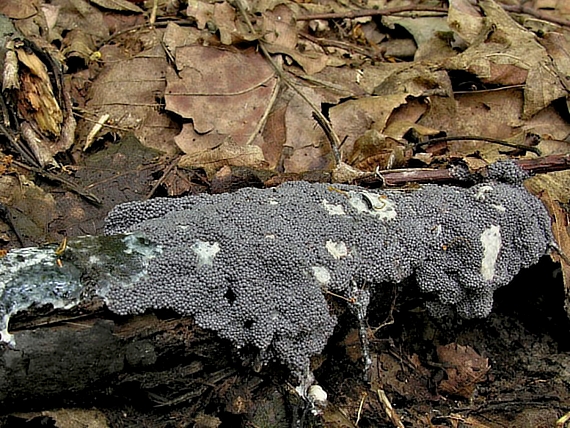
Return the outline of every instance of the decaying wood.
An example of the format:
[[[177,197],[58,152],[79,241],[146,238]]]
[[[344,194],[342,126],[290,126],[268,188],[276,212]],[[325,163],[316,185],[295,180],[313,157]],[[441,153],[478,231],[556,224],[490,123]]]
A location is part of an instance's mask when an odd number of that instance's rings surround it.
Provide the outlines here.
[[[127,318],[118,318],[103,310],[83,309],[84,314],[32,315],[33,311],[22,314],[13,321],[16,344],[14,349],[3,344],[0,353],[0,414],[26,410],[89,403],[95,398],[121,396],[122,400],[129,401],[124,394],[126,390],[152,405],[164,405],[185,393],[187,402],[191,397],[187,393],[201,391],[198,396],[217,386],[240,368],[234,359],[230,345],[218,339],[214,335],[199,328],[188,318],[166,318],[151,314]]]

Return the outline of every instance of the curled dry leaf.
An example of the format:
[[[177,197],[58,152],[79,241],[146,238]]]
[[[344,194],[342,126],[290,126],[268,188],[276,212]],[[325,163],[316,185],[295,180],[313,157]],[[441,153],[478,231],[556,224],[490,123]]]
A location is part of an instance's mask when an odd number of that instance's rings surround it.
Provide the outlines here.
[[[451,395],[469,399],[472,395],[477,384],[482,382],[486,379],[486,375],[490,368],[487,358],[480,356],[474,349],[469,346],[463,346],[455,343],[437,347],[437,353],[439,361],[444,365],[447,376],[447,379],[441,381],[439,385],[440,390]]]

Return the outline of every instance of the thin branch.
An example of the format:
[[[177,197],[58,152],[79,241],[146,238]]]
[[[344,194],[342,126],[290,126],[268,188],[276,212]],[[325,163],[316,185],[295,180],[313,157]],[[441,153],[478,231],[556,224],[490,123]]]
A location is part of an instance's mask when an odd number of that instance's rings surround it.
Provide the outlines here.
[[[467,141],[471,140],[478,141],[482,141],[500,145],[518,149],[526,151],[531,151],[541,157],[541,153],[538,148],[520,144],[510,142],[503,140],[488,137],[474,136],[447,136],[445,137],[433,138],[427,141],[418,143],[414,146],[419,147],[443,142],[458,141]]]
[[[26,169],[35,173],[43,177],[48,180],[53,181],[60,183],[63,187],[77,194],[89,202],[97,206],[101,206],[102,202],[97,196],[90,192],[76,185],[76,184],[65,178],[60,176],[44,170],[40,168],[32,166],[13,160],[12,162],[16,165],[22,168]]]
[[[367,176],[357,180],[358,184],[386,185],[387,186],[401,186],[410,183],[456,183],[461,182],[454,174],[452,169],[409,169],[393,171],[387,170],[376,174],[371,173]],[[513,159],[522,169],[532,174],[551,172],[570,169],[570,154],[554,155],[533,159]]]
[[[538,19],[550,22],[557,24],[561,26],[570,27],[570,21],[565,19],[548,14],[539,11],[530,7],[525,6],[507,5],[501,5],[505,11],[512,13],[526,14],[534,17]],[[554,10],[553,13],[557,13]]]
[[[400,7],[381,9],[371,9],[333,13],[326,13],[302,15],[297,17],[297,21],[323,19],[323,20],[332,19],[348,19],[371,16],[386,16],[409,12],[429,12],[437,14],[448,14],[448,8],[417,6],[404,6]],[[501,4],[502,8],[509,13],[527,14],[541,20],[554,23],[561,26],[570,27],[570,21],[565,19],[548,14],[526,6],[506,5]]]
[[[298,21],[307,20],[324,19],[322,20],[330,19],[355,18],[371,16],[384,16],[407,12],[433,12],[441,14],[448,14],[448,8],[418,6],[405,6],[400,7],[381,9],[373,9],[350,11],[335,13],[325,13],[301,15],[297,17]]]
[[[363,48],[353,44],[341,41],[334,40],[323,38],[318,38],[304,32],[300,32],[299,35],[304,38],[312,42],[321,46],[329,46],[339,48],[351,52],[358,53],[367,57],[375,59],[382,59],[381,51],[375,52],[371,49]]]

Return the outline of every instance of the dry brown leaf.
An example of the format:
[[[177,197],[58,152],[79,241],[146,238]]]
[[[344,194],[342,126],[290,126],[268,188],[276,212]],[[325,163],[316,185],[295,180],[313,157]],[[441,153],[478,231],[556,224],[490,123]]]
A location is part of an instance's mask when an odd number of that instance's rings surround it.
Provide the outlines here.
[[[214,12],[214,4],[209,3],[198,0],[188,0],[187,4],[186,15],[190,18],[195,20],[198,28],[201,29],[205,29],[208,22],[212,20]]]
[[[434,61],[441,58],[445,58],[456,54],[448,41],[453,37],[453,33],[444,17],[425,17],[418,19],[411,17],[405,17],[390,16],[382,18],[382,23],[393,29],[396,25],[405,29],[411,34],[417,48],[415,49],[414,60],[419,61],[425,59],[430,61]],[[387,51],[386,55],[390,55]]]
[[[170,54],[172,58],[176,58],[176,52],[177,48],[189,45],[198,44],[200,40],[204,40],[204,32],[192,27],[182,27],[170,21],[167,25],[163,35],[163,41],[164,45]]]
[[[87,65],[91,59],[91,56],[96,48],[93,37],[81,30],[76,29],[68,32],[64,40],[64,47],[63,52],[68,61],[72,59],[72,60],[77,62],[81,61],[83,65]]]
[[[343,159],[348,159],[352,157],[354,142],[367,131],[373,127],[379,132],[383,131],[390,116],[396,108],[406,103],[407,94],[402,92],[390,95],[362,98],[355,100],[350,100],[331,108],[329,113],[332,125],[336,133],[342,139],[346,138],[341,150]]]
[[[49,234],[49,225],[57,217],[56,208],[56,204],[54,198],[51,194],[45,192],[23,176],[15,177],[11,175],[5,175],[0,177],[0,202],[9,208],[11,213],[10,218],[14,228],[18,233],[22,239],[25,246],[45,244],[45,242],[58,239],[55,233]]]
[[[471,398],[477,383],[483,382],[489,369],[488,359],[482,357],[472,348],[468,346],[463,346],[456,343],[452,343],[447,345],[437,347],[437,353],[439,361],[444,365],[447,375],[447,379],[441,381],[439,385],[440,390],[454,396],[459,396],[467,399]]]
[[[440,70],[439,66],[433,66],[429,64],[419,62],[402,69],[397,69],[380,84],[374,90],[374,95],[385,96],[383,95],[404,94],[411,97],[429,97],[438,96],[453,97],[453,92],[451,82],[447,72]]]
[[[175,139],[176,143],[182,151],[190,156],[186,158],[186,162],[196,158],[192,155],[203,156],[205,151],[217,148],[229,138],[232,144],[239,146],[262,145],[261,128],[265,115],[277,88],[273,69],[262,56],[251,49],[240,53],[210,47],[196,46],[187,46],[176,49],[176,67],[181,70],[179,74],[168,72],[167,79],[168,83],[165,97],[167,109],[193,122],[184,124],[183,130]],[[254,160],[257,166],[257,152],[255,148],[244,148],[245,158]],[[219,156],[226,151],[218,151],[216,161],[220,160]]]
[[[0,3],[0,14],[4,15],[12,19],[24,19],[29,18],[35,15],[38,11],[36,7],[36,2],[32,0],[5,0]]]
[[[521,92],[513,89],[501,91],[478,92],[456,95],[453,112],[448,106],[450,101],[444,98],[432,98],[429,110],[422,117],[418,123],[432,129],[438,129],[450,136],[482,136],[505,140],[514,139],[522,143],[527,132],[535,132],[531,126],[526,127],[524,122],[519,119],[523,101]],[[513,149],[487,142],[467,140],[448,142],[450,155],[456,157],[463,157],[477,153],[489,163],[500,158]],[[521,127],[525,132],[521,133]]]
[[[472,4],[469,0],[451,0],[449,3],[449,9],[447,21],[450,28],[464,41],[469,45],[475,41],[483,28],[483,18],[480,14],[476,6]]]
[[[269,44],[265,46],[270,54],[283,54],[288,56],[296,62],[309,75],[317,73],[324,69],[327,65],[329,58],[324,54],[319,53],[315,51],[311,52],[301,53],[295,49],[290,49],[286,47],[275,44]]]
[[[544,190],[548,191],[550,197],[555,200],[563,204],[568,204],[570,201],[570,171],[561,171],[544,174],[536,175],[525,181],[525,184],[533,193],[538,194]]]
[[[265,12],[263,15],[262,34],[264,34],[264,41],[271,45],[278,45],[288,49],[295,49],[298,39],[295,15],[291,8],[284,5],[278,5],[275,9]]]
[[[568,89],[570,85],[567,81],[567,78],[570,74],[570,45],[563,34],[555,32],[548,32],[538,39],[542,46],[544,46],[548,54],[553,60],[554,67],[562,84]]]
[[[243,23],[235,9],[227,2],[215,3],[212,19],[213,23],[219,32],[221,44],[228,45],[239,43],[245,41],[251,41],[259,38],[259,34],[252,34],[244,22]]]
[[[556,16],[566,15],[570,15],[570,5],[567,0],[535,0],[532,6],[536,9],[544,9],[544,12],[557,15]]]
[[[485,14],[483,29],[468,49],[459,55],[446,61],[446,69],[466,71],[475,75],[484,83],[498,85],[510,85],[525,82],[524,91],[523,118],[529,118],[552,103],[556,99],[566,96],[567,92],[560,80],[545,49],[536,40],[535,35],[518,24],[498,5],[490,0],[484,0],[479,3]],[[457,16],[457,25],[462,25],[461,16]]]
[[[254,168],[266,168],[266,164],[262,149],[256,145],[241,146],[234,143],[230,140],[223,141],[223,143],[216,147],[193,153],[182,156],[178,164],[180,167],[191,168],[203,168],[210,178],[214,175],[217,170],[225,166],[238,166]]]
[[[26,418],[26,420],[38,420],[35,418],[48,418],[50,425],[56,428],[108,428],[109,426],[106,416],[101,411],[92,409],[59,409],[40,412],[18,414],[19,417]]]
[[[164,50],[159,44],[137,57],[126,60],[117,60],[107,66],[90,87],[89,100],[85,107],[94,114],[95,121],[103,114],[110,114],[110,123],[125,129],[131,129],[144,145],[171,154],[177,150],[173,140],[174,136],[179,132],[179,126],[167,115],[160,112],[160,105],[157,100],[164,92],[166,84],[164,76],[167,65]],[[87,135],[94,122],[82,122],[81,127],[82,135]]]
[[[97,5],[102,8],[115,11],[126,12],[126,11],[138,13],[143,13],[143,10],[134,4],[126,0],[89,0],[93,3]]]
[[[284,172],[293,173],[300,173],[308,171],[314,171],[331,170],[333,163],[329,142],[321,129],[312,118],[313,109],[297,94],[293,94],[287,105],[285,120],[286,140],[284,144],[284,158],[282,163]],[[320,106],[324,97],[311,88],[298,87],[314,105]]]
[[[434,399],[433,395],[429,392],[426,380],[429,378],[429,371],[421,365],[420,359],[411,360],[415,367],[415,370],[408,370],[407,365],[402,363],[406,357],[397,358],[397,356],[386,353],[372,354],[371,387],[375,394],[377,389],[388,389],[399,394],[407,399],[416,400]]]
[[[80,29],[86,33],[99,38],[103,39],[108,37],[110,33],[107,23],[105,21],[103,12],[96,7],[82,0],[58,0],[59,7],[55,31],[59,33],[63,39],[63,33],[76,29]]]
[[[405,147],[396,140],[388,137],[373,129],[367,131],[355,141],[353,152],[348,160],[349,164],[353,165],[360,170],[368,171],[372,171],[379,167],[381,170],[397,168],[403,165],[405,161]]]

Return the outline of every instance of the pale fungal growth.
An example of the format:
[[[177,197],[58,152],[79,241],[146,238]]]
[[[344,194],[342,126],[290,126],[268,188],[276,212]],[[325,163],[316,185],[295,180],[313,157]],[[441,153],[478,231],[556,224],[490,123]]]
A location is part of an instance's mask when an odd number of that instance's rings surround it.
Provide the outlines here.
[[[314,384],[309,387],[307,395],[309,402],[315,406],[320,407],[325,407],[327,403],[328,395],[324,389],[320,385]]]
[[[314,277],[315,277],[320,284],[324,287],[325,287],[330,283],[331,277],[330,273],[325,267],[319,266],[313,266],[312,269]]]
[[[128,234],[119,240],[136,260],[137,272],[110,272],[95,279],[97,291],[116,314],[138,314],[150,309],[169,309],[186,316],[192,316],[201,327],[213,330],[240,349],[256,347],[263,362],[275,359],[288,366],[299,379],[308,379],[309,358],[321,352],[336,325],[336,317],[330,312],[326,297],[343,298],[363,326],[369,301],[381,284],[399,282],[412,276],[426,297],[428,309],[437,317],[455,311],[464,318],[486,317],[492,309],[494,291],[509,282],[520,269],[536,263],[547,251],[552,242],[550,219],[542,203],[520,185],[524,174],[511,164],[494,165],[489,179],[505,178],[510,184],[491,180],[466,188],[426,185],[415,191],[369,190],[353,186],[290,182],[273,189],[243,189],[231,194],[193,196],[176,199],[163,198],[119,205],[107,217],[106,234]],[[0,263],[1,318],[34,303],[75,302],[83,292],[79,286],[67,285],[65,299],[57,297],[51,301],[48,292],[18,298],[26,290],[23,272],[31,269],[24,255],[17,260],[11,251]],[[71,274],[60,281],[75,284],[81,278]],[[53,266],[56,261],[54,255],[45,263],[39,259],[37,266]],[[113,260],[117,270],[124,264],[121,260]],[[39,277],[37,272],[29,278],[30,284]],[[100,255],[96,270],[106,258]],[[134,245],[144,238],[146,245]],[[4,331],[2,340],[10,339]],[[103,250],[89,252],[99,255]]]
[[[331,204],[325,199],[323,199],[322,203],[325,208],[330,215],[346,215],[346,214],[342,205],[337,205]]]
[[[486,281],[490,281],[493,279],[495,272],[495,266],[501,246],[502,240],[501,242],[500,228],[492,224],[490,227],[484,230],[480,237],[481,243],[483,247],[483,258],[481,264],[481,274]]]
[[[197,267],[199,268],[205,265],[211,266],[216,255],[220,250],[220,245],[216,242],[212,243],[201,241],[203,240],[198,240],[190,246],[190,249],[196,254],[197,258]]]
[[[328,252],[333,258],[338,260],[348,256],[349,252],[347,247],[344,242],[335,242],[331,240],[327,240],[325,245]]]
[[[96,237],[88,236],[70,239],[64,247],[55,244],[39,247],[15,249],[8,252],[0,261],[0,341],[16,346],[14,338],[8,331],[9,321],[11,316],[34,305],[51,305],[55,308],[70,308],[97,295],[104,298],[111,288],[120,287],[125,290],[130,289],[145,277],[149,263],[162,252],[162,248],[148,240],[139,233],[134,234]]]
[[[349,192],[350,197],[349,201],[351,206],[355,208],[358,213],[365,213],[379,218],[385,220],[391,220],[395,218],[397,214],[394,202],[387,198],[385,194],[377,194],[364,190],[354,191]]]

